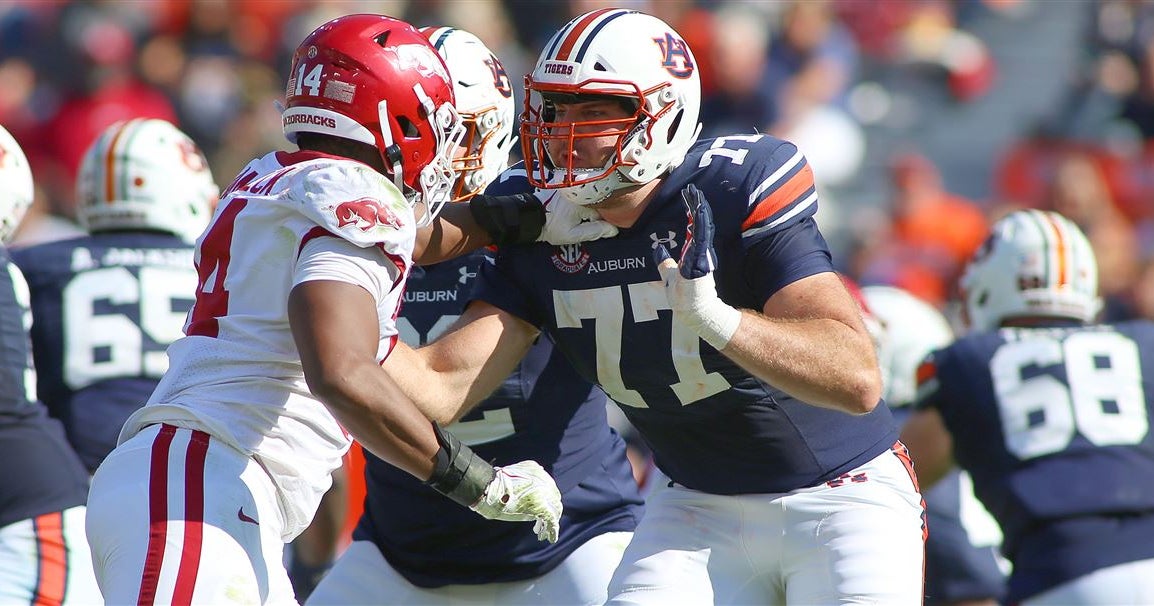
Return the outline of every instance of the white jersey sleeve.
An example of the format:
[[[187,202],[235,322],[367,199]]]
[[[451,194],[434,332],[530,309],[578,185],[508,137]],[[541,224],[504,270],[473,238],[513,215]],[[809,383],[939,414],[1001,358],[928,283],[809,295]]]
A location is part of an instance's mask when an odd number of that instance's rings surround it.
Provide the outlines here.
[[[292,180],[291,199],[299,201],[302,214],[331,233],[360,247],[381,247],[386,253],[397,254],[407,248],[410,255],[415,229],[415,221],[410,204],[391,181],[366,165],[352,162],[318,163],[302,167],[300,177]]]

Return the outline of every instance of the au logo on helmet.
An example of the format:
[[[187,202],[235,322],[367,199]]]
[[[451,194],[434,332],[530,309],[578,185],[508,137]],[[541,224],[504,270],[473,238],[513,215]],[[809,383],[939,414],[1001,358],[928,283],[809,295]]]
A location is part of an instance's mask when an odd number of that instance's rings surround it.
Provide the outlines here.
[[[666,32],[663,38],[652,38],[663,54],[663,60],[662,65],[669,73],[675,77],[684,79],[689,77],[693,74],[695,67],[688,49],[684,41],[673,36],[671,32]]]

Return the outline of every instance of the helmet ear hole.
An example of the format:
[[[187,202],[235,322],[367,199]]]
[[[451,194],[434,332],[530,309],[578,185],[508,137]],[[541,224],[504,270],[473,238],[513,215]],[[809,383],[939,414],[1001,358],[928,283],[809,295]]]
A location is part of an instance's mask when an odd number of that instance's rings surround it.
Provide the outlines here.
[[[403,135],[407,138],[415,138],[421,136],[418,128],[414,122],[404,116],[396,116],[396,119]]]
[[[684,115],[684,111],[680,109],[672,121],[671,126],[667,133],[667,143],[672,143],[673,140],[679,129],[680,123]]]

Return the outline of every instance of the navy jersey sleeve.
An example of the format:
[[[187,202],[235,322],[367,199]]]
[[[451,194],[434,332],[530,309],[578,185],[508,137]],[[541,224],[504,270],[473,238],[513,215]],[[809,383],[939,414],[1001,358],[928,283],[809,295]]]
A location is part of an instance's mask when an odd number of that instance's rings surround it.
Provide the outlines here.
[[[662,188],[661,196],[673,197],[690,182],[699,186],[712,207],[716,225],[714,244],[721,259],[716,277],[721,298],[732,305],[761,310],[765,301],[784,286],[808,276],[833,270],[829,249],[814,219],[819,201],[811,169],[803,154],[792,143],[764,135],[742,135],[719,138],[699,143],[687,157],[685,163],[671,174]]]
[[[530,304],[531,299],[524,295],[517,280],[502,261],[503,255],[499,254],[495,263],[483,263],[479,268],[477,281],[470,296],[470,300],[481,299],[538,327],[544,325],[541,312]]]
[[[478,278],[468,294],[468,300],[483,300],[538,327],[543,325],[542,311],[532,306],[530,297],[526,295],[519,281],[510,269],[508,252],[520,247],[510,246],[498,250],[496,257],[491,263],[482,263],[478,270]],[[522,162],[508,169],[489,185],[485,193],[489,195],[507,195],[531,191]]]
[[[820,273],[833,271],[831,253],[813,218],[808,217],[787,228],[756,239],[749,248],[743,260],[743,266],[750,290],[764,301],[785,286],[800,279]]]

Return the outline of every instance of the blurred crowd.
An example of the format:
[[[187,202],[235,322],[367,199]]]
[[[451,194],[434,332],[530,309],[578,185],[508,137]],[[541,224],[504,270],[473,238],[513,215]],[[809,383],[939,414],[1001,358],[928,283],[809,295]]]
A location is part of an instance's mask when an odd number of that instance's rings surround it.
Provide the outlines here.
[[[288,145],[281,135],[277,109],[292,48],[307,32],[335,15],[378,11],[418,24],[467,26],[501,57],[515,85],[529,68],[547,35],[577,14],[602,5],[636,7],[664,19],[684,35],[696,54],[703,80],[703,137],[761,132],[792,140],[807,154],[823,193],[822,221],[841,270],[862,283],[899,285],[948,310],[959,268],[985,237],[989,224],[1012,208],[1051,208],[1067,215],[1085,229],[1098,253],[1108,320],[1154,315],[1154,2],[1139,0],[793,0],[726,1],[722,0],[397,0],[371,1],[263,0],[13,0],[0,4],[0,120],[26,148],[36,176],[37,202],[16,244],[48,240],[75,232],[73,183],[84,148],[105,125],[134,116],[170,119],[201,144],[220,180],[228,180],[248,159]],[[1058,12],[1072,35],[1058,42],[1075,60],[1057,63],[1037,56],[1032,68],[1059,92],[1037,101],[1045,111],[1007,117],[987,133],[966,133],[966,139],[998,134],[993,152],[959,145],[952,153],[930,153],[918,144],[928,130],[948,132],[949,124],[927,126],[910,117],[932,105],[952,111],[965,106],[1009,107],[1006,95],[1042,94],[1035,82],[1007,76],[1001,64],[1029,52],[1028,43],[1014,36],[989,37],[990,30],[1027,28],[1032,22]],[[951,169],[969,153],[988,155],[990,169],[960,186]]]

